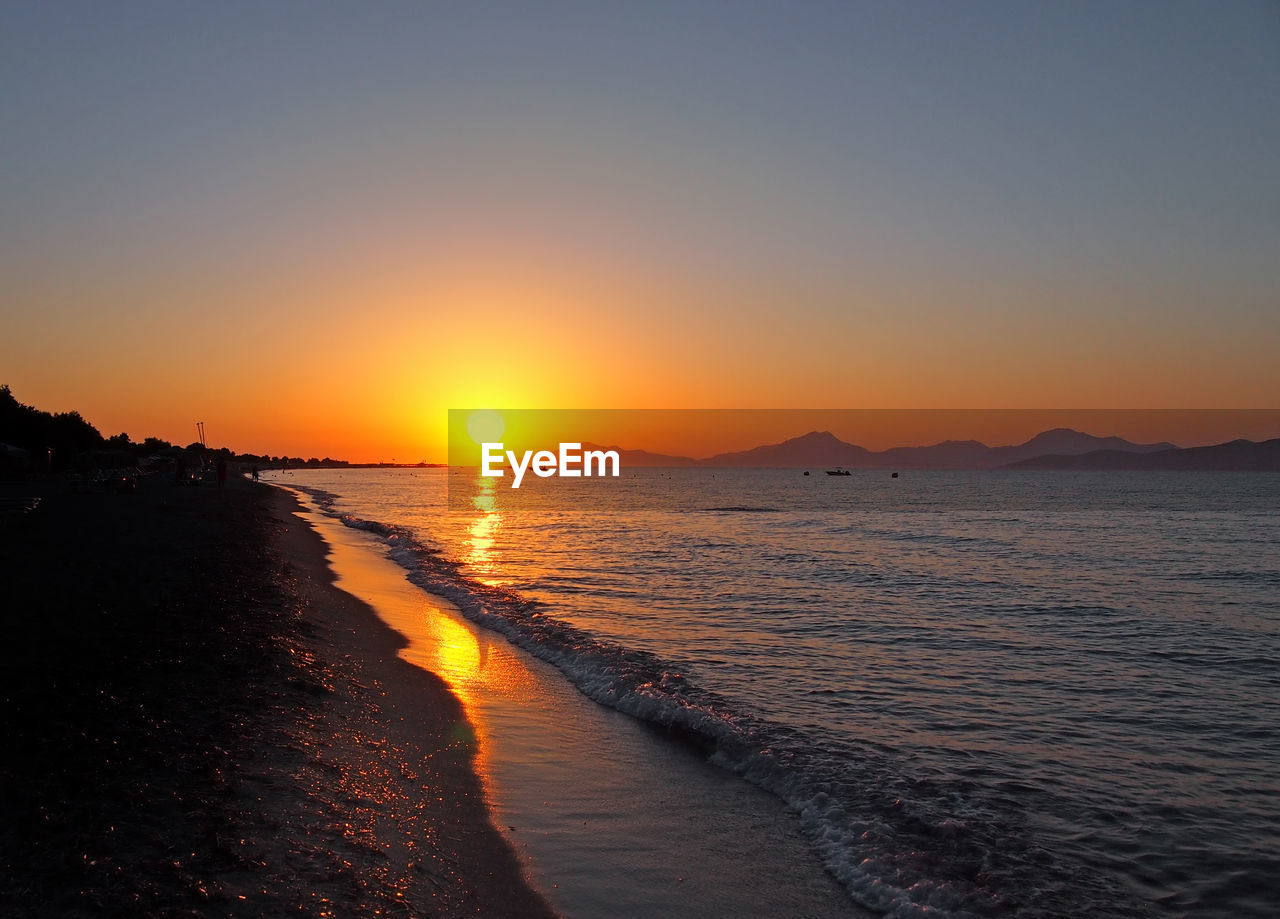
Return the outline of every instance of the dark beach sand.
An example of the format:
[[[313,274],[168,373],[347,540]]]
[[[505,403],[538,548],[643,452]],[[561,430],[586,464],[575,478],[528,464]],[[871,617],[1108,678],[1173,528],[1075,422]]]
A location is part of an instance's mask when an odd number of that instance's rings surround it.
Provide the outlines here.
[[[269,915],[549,916],[551,910],[526,883],[511,849],[493,827],[472,762],[472,736],[459,704],[440,681],[395,657],[402,640],[354,598],[332,587],[319,537],[291,514],[294,499],[272,488],[234,481],[223,491],[144,479],[136,494],[70,494],[65,484],[4,486],[4,494],[47,492],[38,514],[0,530],[4,646],[0,685],[0,916]]]

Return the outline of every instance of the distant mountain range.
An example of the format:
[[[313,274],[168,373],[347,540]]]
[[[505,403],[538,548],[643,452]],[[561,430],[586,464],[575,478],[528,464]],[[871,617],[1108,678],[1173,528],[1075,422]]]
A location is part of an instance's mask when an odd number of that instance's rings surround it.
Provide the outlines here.
[[[977,470],[1003,468],[1022,469],[1095,469],[1280,470],[1280,439],[1257,443],[1242,440],[1214,446],[1182,449],[1171,443],[1137,444],[1118,437],[1099,437],[1066,428],[1047,430],[1019,445],[991,447],[976,441],[945,441],[931,446],[894,448],[876,452],[841,440],[828,431],[815,431],[777,443],[700,459],[612,447],[604,448],[618,451],[623,466],[826,468],[841,466],[851,469],[940,469]],[[587,449],[602,449],[596,445],[585,444]]]
[[[1052,454],[1036,457],[1013,464],[1007,468],[1037,470],[1189,471],[1280,471],[1280,438],[1259,442],[1238,440],[1216,445],[1182,449],[1177,448],[1142,454],[1116,449],[1099,450],[1079,455]]]

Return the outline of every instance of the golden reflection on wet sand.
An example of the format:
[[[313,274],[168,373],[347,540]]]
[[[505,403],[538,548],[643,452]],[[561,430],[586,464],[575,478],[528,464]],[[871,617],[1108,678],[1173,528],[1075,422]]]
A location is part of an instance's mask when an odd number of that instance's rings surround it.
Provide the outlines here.
[[[310,512],[302,517],[320,531],[330,549],[328,561],[336,577],[335,585],[371,606],[381,620],[405,638],[408,643],[398,655],[415,666],[441,677],[462,703],[468,723],[456,725],[460,740],[470,740],[474,728],[476,769],[489,792],[492,788],[492,774],[487,760],[486,743],[491,731],[476,700],[482,692],[490,698],[515,697],[529,684],[532,676],[504,643],[493,644],[484,631],[468,623],[449,601],[427,594],[409,582],[404,569],[378,552],[368,537],[316,512],[307,495],[298,495]],[[476,522],[493,528],[501,524],[499,512],[484,513]],[[486,547],[478,544],[477,553]]]

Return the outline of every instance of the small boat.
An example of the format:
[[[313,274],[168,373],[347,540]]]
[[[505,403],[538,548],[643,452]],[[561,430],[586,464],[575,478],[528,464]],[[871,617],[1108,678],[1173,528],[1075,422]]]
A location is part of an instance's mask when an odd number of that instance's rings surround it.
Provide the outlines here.
[[[842,467],[838,467],[833,470],[826,470],[826,475],[831,476],[851,476],[851,471],[847,470]]]

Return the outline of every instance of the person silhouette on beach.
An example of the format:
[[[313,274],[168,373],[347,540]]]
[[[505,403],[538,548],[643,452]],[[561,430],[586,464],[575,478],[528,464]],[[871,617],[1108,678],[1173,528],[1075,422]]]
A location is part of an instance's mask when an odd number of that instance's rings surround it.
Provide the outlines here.
[[[220,489],[225,486],[227,477],[227,464],[224,456],[219,456],[216,463],[216,473],[218,486]]]

